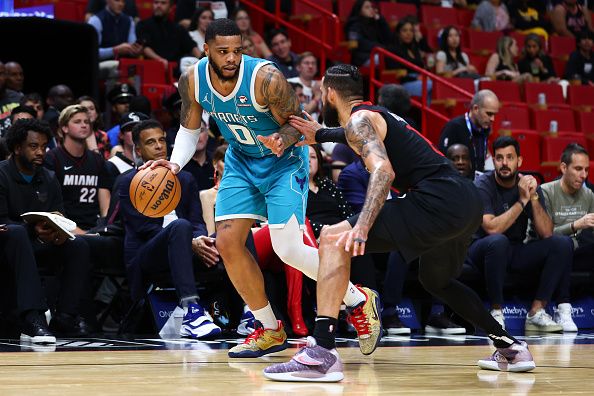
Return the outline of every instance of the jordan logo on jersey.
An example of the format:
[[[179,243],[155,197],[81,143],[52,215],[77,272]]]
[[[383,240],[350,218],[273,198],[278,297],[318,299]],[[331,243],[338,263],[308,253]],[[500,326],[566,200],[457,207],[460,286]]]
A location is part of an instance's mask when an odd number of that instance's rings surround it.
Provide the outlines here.
[[[203,97],[202,102],[209,103],[210,105],[210,101],[208,95],[208,94],[207,92],[204,96],[204,99]]]

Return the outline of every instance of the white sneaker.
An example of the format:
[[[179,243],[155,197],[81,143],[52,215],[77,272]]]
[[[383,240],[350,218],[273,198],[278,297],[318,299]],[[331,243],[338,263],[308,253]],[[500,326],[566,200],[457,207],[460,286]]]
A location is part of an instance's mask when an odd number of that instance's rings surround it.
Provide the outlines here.
[[[532,316],[527,315],[525,323],[525,331],[542,332],[563,332],[563,327],[559,324],[552,320],[551,316],[543,309],[541,309]]]
[[[501,325],[502,329],[506,330],[505,329],[505,319],[503,313],[504,312],[500,309],[494,309],[490,311],[491,316]]]
[[[182,325],[180,331],[180,337],[199,338],[204,338],[217,336],[221,334],[221,328],[214,324],[211,315],[203,309],[203,307],[198,304],[189,304],[187,313],[184,315]]]
[[[555,313],[554,317],[555,322],[562,326],[564,332],[577,332],[578,328],[572,318],[572,307],[570,303],[563,303],[559,304]]]

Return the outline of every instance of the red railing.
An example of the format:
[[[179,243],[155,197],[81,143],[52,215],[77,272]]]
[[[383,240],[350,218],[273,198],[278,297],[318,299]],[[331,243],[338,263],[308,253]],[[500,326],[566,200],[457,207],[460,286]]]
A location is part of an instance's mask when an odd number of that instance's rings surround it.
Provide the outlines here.
[[[338,47],[340,32],[340,21],[338,16],[327,10],[310,0],[297,0],[317,11],[323,16],[321,30],[322,28],[321,37],[318,37],[309,33],[305,30],[285,20],[283,14],[281,13],[280,0],[275,0],[275,10],[274,14],[266,10],[266,9],[250,0],[239,0],[242,4],[273,21],[277,27],[282,26],[295,33],[303,36],[309,40],[311,40],[311,44],[321,46],[322,49],[320,59],[320,70],[322,73],[326,70],[327,58],[327,52],[335,51]],[[329,28],[334,32],[332,39],[329,36]]]
[[[420,74],[422,83],[422,91],[421,102],[411,97],[411,104],[421,109],[421,132],[427,136],[426,126],[427,128],[427,116],[430,114],[439,119],[445,122],[449,121],[449,118],[429,107],[427,103],[427,79],[431,78],[434,88],[436,83],[442,84],[471,99],[473,94],[430,72],[408,61],[381,47],[374,47],[370,55],[370,101],[375,102],[375,93],[376,87],[380,87],[385,84],[376,77],[378,70],[385,70],[385,57],[392,59],[404,66]],[[379,61],[377,65],[376,61],[376,57]]]

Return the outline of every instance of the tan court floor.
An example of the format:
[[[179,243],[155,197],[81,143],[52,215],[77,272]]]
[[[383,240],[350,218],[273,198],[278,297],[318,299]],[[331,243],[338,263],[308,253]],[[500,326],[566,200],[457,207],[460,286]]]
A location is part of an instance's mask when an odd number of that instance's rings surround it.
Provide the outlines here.
[[[259,372],[269,363],[287,360],[296,350],[291,349],[269,359],[243,360],[229,360],[224,350],[99,351],[0,353],[0,395],[138,395],[185,395],[206,394],[220,396],[237,395],[330,395],[421,394],[425,395],[532,394],[594,394],[594,345],[532,345],[531,349],[537,363],[535,372],[519,374],[482,371],[474,364],[478,358],[490,355],[490,346],[394,347],[381,347],[370,357],[362,356],[356,348],[339,348],[345,364],[345,380],[337,384],[299,384],[271,382],[264,379]]]

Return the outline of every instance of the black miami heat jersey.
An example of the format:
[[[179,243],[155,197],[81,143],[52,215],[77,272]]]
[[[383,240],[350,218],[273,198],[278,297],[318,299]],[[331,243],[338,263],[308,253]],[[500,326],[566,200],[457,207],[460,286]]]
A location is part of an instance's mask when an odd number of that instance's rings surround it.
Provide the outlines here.
[[[48,152],[45,159],[45,166],[54,171],[61,186],[66,216],[76,222],[81,229],[87,230],[97,225],[97,221],[100,215],[100,211],[98,197],[100,188],[110,189],[109,178],[103,157],[99,154],[86,149],[82,157],[75,157],[71,155],[62,147],[57,147]]]
[[[380,113],[387,123],[387,131],[384,144],[395,174],[395,178],[392,184],[394,188],[403,193],[413,188],[422,180],[432,176],[451,175],[458,175],[449,160],[442,155],[430,142],[400,117],[390,112],[386,108],[372,105],[368,101],[352,108],[352,114],[358,111],[367,110]]]

